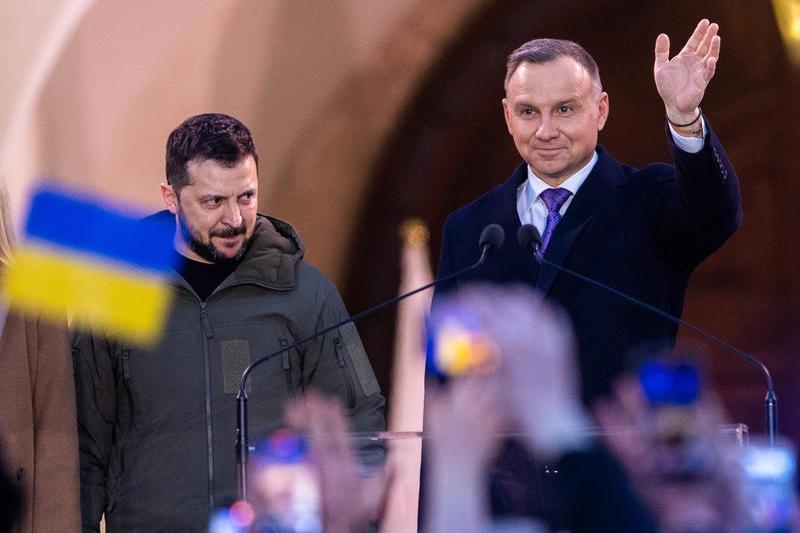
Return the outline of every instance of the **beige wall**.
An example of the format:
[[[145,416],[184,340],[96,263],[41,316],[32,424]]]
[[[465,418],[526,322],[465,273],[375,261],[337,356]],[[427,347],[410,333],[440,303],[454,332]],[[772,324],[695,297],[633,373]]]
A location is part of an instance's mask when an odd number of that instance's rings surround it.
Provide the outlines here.
[[[189,115],[210,111],[227,112],[243,120],[253,131],[262,162],[260,174],[262,209],[293,222],[306,240],[311,260],[336,279],[341,277],[342,254],[372,163],[421,76],[462,24],[482,4],[477,0],[462,0],[437,3],[414,0],[143,0],[132,2],[120,0],[35,0],[3,3],[0,13],[0,47],[4,49],[0,125],[3,129],[0,166],[6,171],[15,214],[21,213],[25,190],[35,176],[44,175],[144,204],[147,209],[159,208],[158,184],[163,178],[163,145],[170,130]]]

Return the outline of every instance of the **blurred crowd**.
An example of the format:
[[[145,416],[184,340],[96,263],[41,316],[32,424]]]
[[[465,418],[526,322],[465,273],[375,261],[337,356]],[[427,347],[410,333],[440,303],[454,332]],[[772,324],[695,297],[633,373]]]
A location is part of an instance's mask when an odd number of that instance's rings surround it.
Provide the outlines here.
[[[800,526],[795,495],[793,450],[785,441],[771,447],[741,427],[728,424],[720,404],[706,381],[698,355],[660,351],[645,357],[616,383],[614,395],[588,409],[581,404],[575,357],[575,343],[565,314],[524,287],[476,286],[435,305],[432,313],[441,326],[429,334],[447,336],[452,325],[473,336],[460,355],[467,358],[456,373],[429,379],[426,399],[421,530],[435,533],[500,531],[521,532],[569,531],[576,532],[701,532],[796,531]],[[235,505],[211,531],[379,531],[388,493],[397,474],[391,454],[383,471],[366,473],[359,467],[342,408],[336,401],[311,393],[295,401],[288,410],[289,433],[274,436],[272,443],[291,443],[282,453],[270,452],[259,456],[246,513]],[[514,513],[515,501],[526,498],[537,499],[534,513]],[[514,445],[522,450],[523,459],[514,455]],[[317,488],[309,491],[304,476]]]

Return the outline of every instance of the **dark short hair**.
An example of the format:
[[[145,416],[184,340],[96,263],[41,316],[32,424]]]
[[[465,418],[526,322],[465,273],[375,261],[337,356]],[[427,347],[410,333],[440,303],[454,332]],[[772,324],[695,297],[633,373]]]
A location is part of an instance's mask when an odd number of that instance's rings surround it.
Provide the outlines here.
[[[225,114],[210,113],[193,116],[187,119],[171,132],[166,143],[166,179],[177,195],[181,188],[191,183],[186,164],[195,159],[202,161],[210,159],[225,167],[232,167],[248,156],[252,156],[258,166],[258,158],[250,131],[242,122]]]
[[[509,55],[507,61],[507,70],[503,88],[507,89],[510,80],[514,73],[521,64],[527,62],[536,64],[550,62],[562,57],[567,57],[571,58],[584,68],[599,87],[601,85],[598,66],[592,56],[581,46],[574,41],[546,38],[542,38],[529,41],[520,46]]]

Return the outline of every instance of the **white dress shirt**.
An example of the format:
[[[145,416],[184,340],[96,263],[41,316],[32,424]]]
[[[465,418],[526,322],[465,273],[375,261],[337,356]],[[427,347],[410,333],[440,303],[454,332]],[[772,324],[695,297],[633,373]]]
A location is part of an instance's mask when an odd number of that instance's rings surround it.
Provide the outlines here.
[[[546,226],[548,211],[546,206],[540,195],[544,190],[552,187],[535,175],[532,169],[528,165],[528,177],[517,189],[517,210],[521,224],[532,224],[543,235]],[[599,159],[596,151],[591,160],[583,167],[558,186],[573,192],[561,207],[559,212],[563,217],[579,189],[593,169]],[[702,118],[703,135],[701,138],[683,136],[679,134],[670,125],[670,131],[676,146],[680,149],[689,153],[696,153],[703,149],[706,130],[705,118]]]

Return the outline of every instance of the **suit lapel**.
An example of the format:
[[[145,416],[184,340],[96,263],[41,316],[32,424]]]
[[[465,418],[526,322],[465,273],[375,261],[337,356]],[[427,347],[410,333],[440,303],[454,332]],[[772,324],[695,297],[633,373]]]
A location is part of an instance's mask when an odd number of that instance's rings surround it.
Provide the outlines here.
[[[527,178],[527,166],[523,162],[497,191],[498,193],[492,207],[489,211],[495,215],[495,220],[485,220],[486,224],[494,222],[500,224],[505,232],[505,241],[494,257],[489,259],[497,264],[500,269],[504,271],[508,279],[527,282],[533,285],[536,281],[538,273],[537,265],[532,256],[521,249],[517,241],[517,234],[521,225],[516,207],[517,203],[517,189]]]
[[[556,229],[545,252],[545,258],[552,262],[563,266],[578,238],[597,212],[611,201],[616,193],[616,189],[624,183],[624,175],[620,165],[608,155],[602,147],[598,146],[598,162],[578,191],[576,195]],[[543,266],[536,283],[536,288],[546,294],[551,288],[560,273],[552,267]]]

